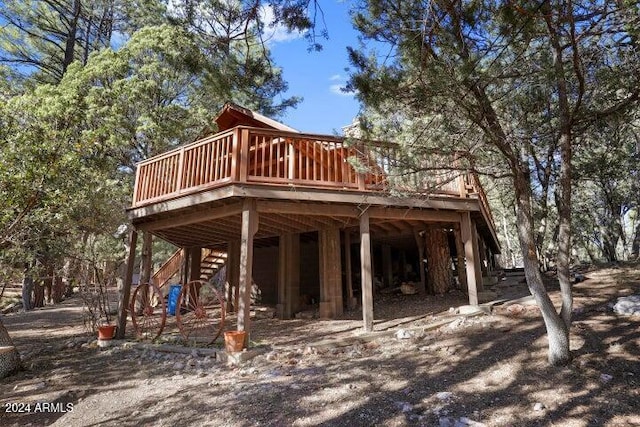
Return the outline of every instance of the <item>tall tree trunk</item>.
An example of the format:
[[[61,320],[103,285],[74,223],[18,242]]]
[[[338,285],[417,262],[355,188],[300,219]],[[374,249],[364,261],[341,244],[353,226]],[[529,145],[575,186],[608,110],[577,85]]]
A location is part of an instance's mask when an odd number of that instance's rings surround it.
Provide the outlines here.
[[[569,339],[568,330],[564,322],[557,312],[551,301],[542,281],[536,249],[531,204],[531,189],[527,166],[525,164],[514,177],[516,194],[517,230],[522,252],[526,280],[530,291],[541,311],[547,332],[549,344],[548,361],[553,365],[566,365],[570,360]]]
[[[632,259],[637,259],[640,255],[640,221],[636,226],[635,228],[634,237],[632,245],[631,256]]]
[[[73,15],[69,22],[69,26],[65,43],[65,48],[62,68],[63,76],[68,67],[75,59],[75,46],[77,42],[78,23],[81,12],[81,0],[73,0]]]
[[[4,378],[21,368],[20,356],[12,342],[12,341],[7,331],[2,322],[2,318],[0,316],[0,379]]]
[[[32,295],[34,286],[34,282],[27,267],[25,270],[22,287],[22,298],[23,308],[26,312],[33,308],[32,303]]]
[[[560,170],[558,182],[560,195],[558,206],[558,264],[557,269],[562,299],[562,307],[560,313],[567,332],[567,337],[571,322],[573,300],[570,276],[571,232],[571,201],[572,179],[572,145],[573,141],[572,128],[573,112],[569,101],[569,91],[563,55],[566,47],[561,39],[561,23],[569,16],[573,17],[573,11],[571,2],[567,3],[567,9],[553,11],[551,1],[543,4],[542,9],[550,38],[550,44],[553,49],[554,59],[555,83],[557,88],[559,123]],[[577,111],[584,92],[584,80],[577,55],[577,42],[575,36],[575,22],[569,18],[569,34],[570,50],[573,54],[573,76],[577,82],[577,97],[573,111]]]
[[[427,264],[427,275],[428,287],[432,294],[443,294],[449,291],[452,282],[451,259],[448,238],[446,231],[440,227],[434,226],[428,226],[425,232],[425,244]]]
[[[45,287],[43,283],[39,280],[35,282],[33,289],[34,300],[33,301],[33,308],[39,308],[44,306]]]

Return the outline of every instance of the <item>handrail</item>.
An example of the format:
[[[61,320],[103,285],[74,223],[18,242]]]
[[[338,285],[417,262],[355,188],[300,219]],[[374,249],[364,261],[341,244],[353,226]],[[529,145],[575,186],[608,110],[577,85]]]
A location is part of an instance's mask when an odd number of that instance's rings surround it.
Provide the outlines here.
[[[153,274],[151,282],[160,288],[162,288],[179,270],[183,260],[184,254],[183,249],[179,249],[171,255],[160,267],[157,271]]]
[[[177,148],[138,163],[133,202],[134,207],[161,201],[231,183],[253,183],[347,190],[365,192],[383,192],[393,188],[406,191],[418,191],[424,189],[454,196],[467,197],[471,194],[464,181],[470,184],[486,211],[490,214],[485,194],[475,178],[438,173],[427,170],[405,177],[398,173],[403,167],[397,163],[398,145],[393,143],[375,143],[371,145],[362,140],[333,136],[308,134],[244,126],[238,126],[231,129]],[[434,161],[428,157],[427,163]]]

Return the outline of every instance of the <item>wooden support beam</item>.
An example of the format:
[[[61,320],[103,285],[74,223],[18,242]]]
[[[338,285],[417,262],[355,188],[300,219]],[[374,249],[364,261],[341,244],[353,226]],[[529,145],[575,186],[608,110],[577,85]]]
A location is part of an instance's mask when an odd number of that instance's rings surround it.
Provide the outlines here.
[[[380,218],[390,220],[404,220],[408,221],[412,220],[423,221],[450,222],[459,222],[460,218],[459,214],[456,212],[444,210],[405,209],[390,207],[370,207],[370,218]]]
[[[237,312],[239,295],[238,290],[239,283],[240,253],[240,240],[234,240],[229,242],[228,241],[227,252],[226,275],[226,308],[228,313]]]
[[[454,227],[454,232],[456,245],[457,259],[456,269],[458,276],[459,286],[461,290],[467,289],[467,278],[465,266],[465,251],[463,242],[461,236],[461,232],[459,224],[458,226]]]
[[[480,265],[483,276],[489,275],[488,274],[488,264],[487,249],[481,236],[479,236],[479,233],[476,233],[477,237],[478,244],[480,257]]]
[[[382,257],[383,281],[385,286],[390,287],[393,285],[393,276],[392,265],[391,250],[391,246],[387,244],[382,244]]]
[[[189,251],[185,248],[181,248],[181,249],[183,253],[183,257],[180,269],[180,280],[183,285],[187,283],[189,280],[189,275],[190,255]]]
[[[194,247],[188,249],[190,261],[189,266],[189,281],[200,280],[201,272],[202,250],[200,247]]]
[[[420,284],[418,288],[418,292],[422,294],[426,293],[426,275],[424,266],[425,252],[425,244],[424,237],[419,234],[421,233],[417,230],[414,230],[414,236],[418,250],[418,265],[420,277]]]
[[[351,217],[355,218],[359,215],[356,207],[343,205],[332,205],[316,203],[290,202],[284,201],[261,200],[257,202],[257,209],[259,213],[301,214],[304,215],[320,216]]]
[[[360,247],[362,291],[363,323],[363,328],[365,332],[371,332],[373,329],[373,290],[371,252],[371,244],[368,209],[360,216]]]
[[[340,230],[336,227],[319,230],[319,256],[320,278],[320,318],[335,318],[343,313],[343,303],[341,269],[341,263]]]
[[[469,297],[469,305],[478,305],[478,284],[482,282],[481,272],[479,266],[479,259],[476,251],[477,247],[477,241],[474,245],[475,228],[472,223],[469,212],[463,212],[461,215],[461,236],[463,243],[466,262],[466,272]]]
[[[347,192],[331,192],[324,189],[296,188],[296,192],[290,189],[268,188],[258,185],[232,185],[232,197],[265,198],[271,199],[298,200],[302,202],[324,202],[347,203],[359,205],[375,205],[442,210],[466,211],[480,211],[478,199],[460,199],[449,197],[442,197],[435,195],[422,199],[381,196],[373,193],[364,194]],[[440,221],[449,221],[440,216],[433,220]],[[404,213],[405,209],[394,208]],[[452,217],[451,222],[460,220]],[[379,206],[371,206],[376,209]]]
[[[140,273],[140,279],[139,284],[149,283],[151,279],[152,259],[152,237],[151,233],[145,231],[143,234],[143,241],[141,258]]]
[[[345,268],[347,295],[347,305],[349,309],[354,309],[357,305],[357,301],[354,297],[353,287],[352,272],[351,242],[351,233],[345,229],[344,236],[344,250]]]
[[[118,309],[118,320],[116,336],[117,339],[124,339],[126,330],[127,317],[130,301],[129,303],[130,297],[133,274],[135,266],[135,257],[137,242],[137,232],[133,227],[129,233],[129,248],[125,275],[120,295]]]
[[[477,291],[479,292],[484,290],[483,274],[482,265],[483,256],[482,251],[480,245],[480,240],[474,220],[471,220],[472,240],[474,255],[474,271],[476,278],[476,283]]]
[[[250,199],[243,200],[240,252],[239,273],[239,298],[237,322],[237,329],[241,331],[247,331],[247,336],[245,345],[249,343],[250,325],[250,315],[253,259],[253,244],[254,236],[258,229],[258,215],[256,211],[255,201]]]
[[[205,210],[192,212],[178,216],[162,219],[152,222],[139,224],[138,228],[145,231],[151,231],[170,228],[174,228],[191,224],[220,219],[221,218],[236,215],[242,212],[242,203],[235,203],[228,206],[222,206]]]
[[[287,234],[280,236],[279,243],[279,249],[278,290],[278,297],[277,314],[280,319],[290,319],[298,308],[300,293],[300,234]]]

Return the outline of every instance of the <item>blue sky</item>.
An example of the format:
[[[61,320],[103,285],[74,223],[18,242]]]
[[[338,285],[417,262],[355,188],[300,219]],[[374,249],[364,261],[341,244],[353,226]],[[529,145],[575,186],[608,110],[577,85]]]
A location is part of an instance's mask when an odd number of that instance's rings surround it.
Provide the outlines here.
[[[283,69],[283,76],[290,86],[286,96],[299,96],[304,98],[296,109],[291,109],[279,120],[301,132],[328,134],[341,133],[341,127],[350,124],[359,111],[359,104],[351,94],[340,93],[339,88],[345,85],[348,75],[345,70],[349,65],[346,46],[357,46],[357,32],[352,28],[348,13],[351,1],[321,0],[321,6],[324,12],[324,18],[329,35],[329,40],[320,39],[324,49],[319,52],[308,52],[308,42],[298,34],[283,34],[278,28],[269,41],[275,64]]]

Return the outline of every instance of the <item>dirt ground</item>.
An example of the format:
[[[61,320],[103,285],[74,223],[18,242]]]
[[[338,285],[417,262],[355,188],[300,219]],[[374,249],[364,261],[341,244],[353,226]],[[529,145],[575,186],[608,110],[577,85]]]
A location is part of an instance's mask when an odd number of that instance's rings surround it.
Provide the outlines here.
[[[465,303],[464,295],[429,296],[386,295],[375,300],[376,333],[361,334],[361,312],[353,311],[335,321],[255,319],[251,340],[260,354],[239,366],[230,366],[191,348],[186,354],[162,351],[152,346],[119,345],[101,350],[83,330],[80,298],[73,298],[58,305],[2,317],[23,359],[26,370],[0,382],[0,425],[119,426],[149,425],[282,426],[405,426],[518,426],[522,425],[603,426],[640,425],[640,318],[615,315],[610,307],[618,296],[640,293],[640,268],[628,265],[587,271],[585,281],[575,285],[575,313],[570,342],[574,359],[568,367],[554,368],[546,365],[546,337],[539,311],[525,300],[509,307],[496,306],[491,314],[456,316],[448,309]],[[526,286],[516,277],[500,283],[496,289],[501,297],[515,298],[526,293]],[[557,285],[551,277],[547,282],[557,303]],[[172,337],[171,324],[166,337]]]

